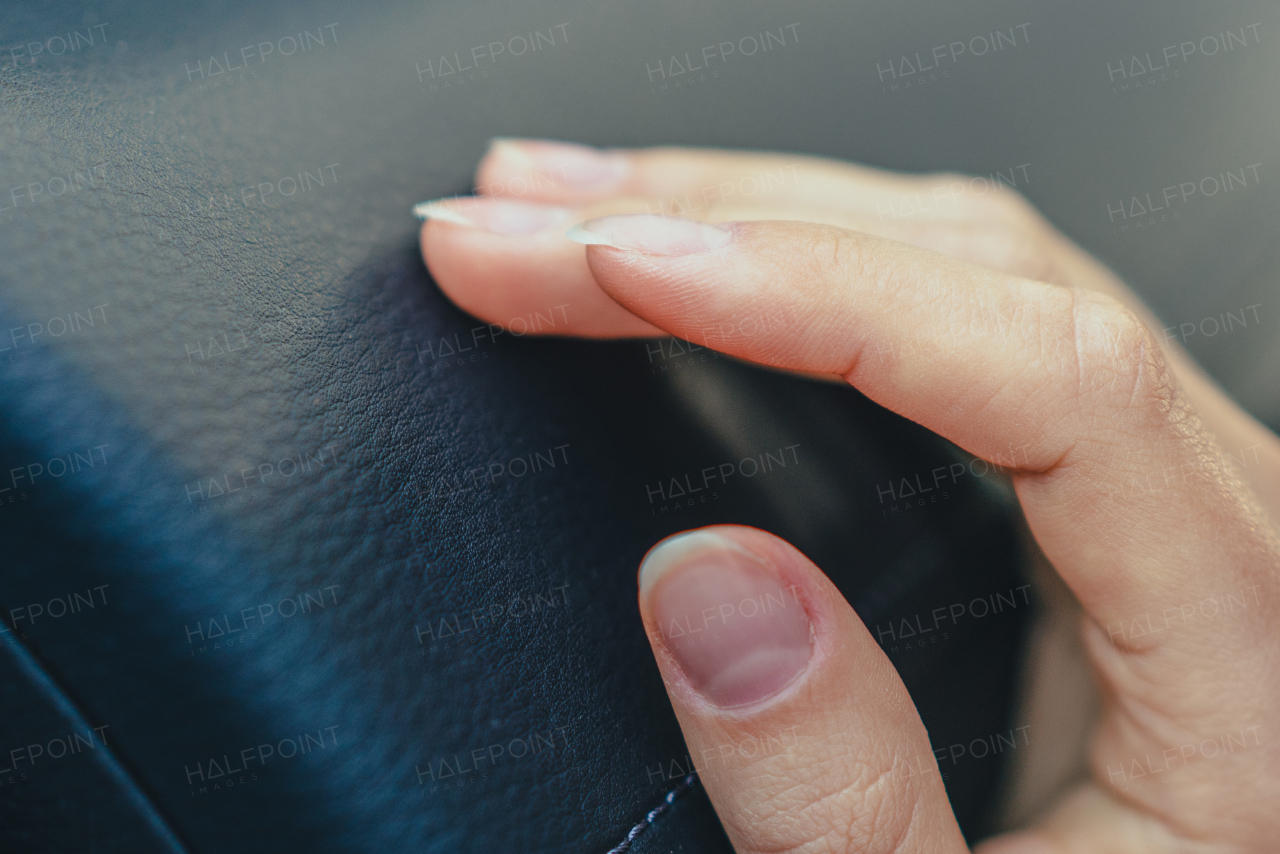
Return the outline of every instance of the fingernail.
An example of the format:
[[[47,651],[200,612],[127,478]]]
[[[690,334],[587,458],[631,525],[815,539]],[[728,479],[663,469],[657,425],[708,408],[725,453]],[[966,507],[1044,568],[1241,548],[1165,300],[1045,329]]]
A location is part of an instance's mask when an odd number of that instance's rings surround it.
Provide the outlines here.
[[[572,214],[571,208],[505,199],[475,198],[456,198],[427,201],[414,206],[413,211],[418,218],[425,220],[430,219],[479,228],[500,234],[513,235],[532,234],[568,221]]]
[[[665,256],[680,256],[718,249],[732,240],[732,232],[723,228],[687,219],[647,214],[609,216],[590,220],[572,227],[566,234],[569,239],[587,245],[601,245]]]
[[[520,173],[534,173],[523,180],[532,181],[540,179],[580,189],[603,189],[621,182],[631,171],[630,160],[621,153],[609,152],[583,145],[542,140],[531,140],[508,138],[496,138],[491,141],[489,155],[498,160],[508,169]],[[513,186],[510,192],[518,192]]]
[[[697,531],[667,539],[647,555],[640,569],[639,587],[659,641],[669,650],[692,687],[712,704],[726,709],[758,703],[778,693],[800,675],[812,655],[811,625],[795,586],[788,586],[762,559],[731,540],[711,532]]]

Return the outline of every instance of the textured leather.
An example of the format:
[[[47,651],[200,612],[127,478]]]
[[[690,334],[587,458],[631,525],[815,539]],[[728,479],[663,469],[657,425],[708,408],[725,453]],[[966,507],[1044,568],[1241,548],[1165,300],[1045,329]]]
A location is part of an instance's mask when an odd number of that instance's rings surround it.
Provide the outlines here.
[[[230,4],[184,9],[161,3],[0,11],[6,40],[50,47],[0,55],[0,173],[9,179],[0,230],[0,518],[3,714],[0,718],[0,849],[18,851],[610,851],[644,822],[631,851],[729,851],[727,840],[697,782],[664,807],[690,764],[635,610],[635,566],[660,536],[715,521],[754,524],[790,539],[827,571],[890,649],[938,749],[1010,731],[1020,643],[1032,601],[978,619],[971,602],[1020,588],[1016,515],[1007,489],[973,469],[905,511],[901,485],[969,461],[944,442],[851,392],[652,342],[597,343],[491,334],[440,295],[418,258],[411,202],[462,191],[487,136],[515,133],[631,145],[672,142],[806,150],[895,165],[1008,168],[1037,143],[975,127],[968,154],[919,133],[946,131],[947,103],[879,94],[864,60],[978,26],[969,17],[916,36],[885,5],[852,30],[848,10],[814,4],[774,8],[470,4]],[[700,88],[654,92],[646,69],[658,56],[796,22],[800,40],[766,61],[743,60]],[[430,61],[567,22],[567,39],[432,86],[420,71]],[[1002,757],[944,763],[949,793],[966,832],[979,834],[993,804]],[[951,90],[973,104],[992,106],[1021,65],[992,62]],[[970,610],[920,649],[897,643],[903,627],[959,602]],[[895,129],[848,133],[842,79],[854,79],[868,115],[899,118]],[[669,483],[725,463],[736,476],[676,506]],[[1071,183],[1072,166],[1054,155],[1036,194]],[[982,21],[1018,18],[991,6]],[[60,32],[78,47],[55,55]]]

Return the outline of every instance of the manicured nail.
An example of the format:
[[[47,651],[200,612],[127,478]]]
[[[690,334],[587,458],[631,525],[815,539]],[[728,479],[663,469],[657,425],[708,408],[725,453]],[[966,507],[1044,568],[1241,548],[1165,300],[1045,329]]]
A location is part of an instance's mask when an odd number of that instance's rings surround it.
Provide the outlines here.
[[[601,245],[665,256],[680,256],[718,249],[732,240],[732,232],[723,228],[687,219],[649,214],[603,216],[574,226],[565,234],[570,240],[587,245]]]
[[[490,155],[502,163],[507,170],[521,174],[509,178],[507,182],[513,184],[519,179],[533,184],[536,188],[538,181],[556,183],[579,189],[603,189],[620,183],[631,171],[630,160],[621,153],[604,151],[580,144],[509,138],[495,138],[490,145]],[[518,194],[523,190],[513,185],[507,191]]]
[[[569,220],[573,212],[568,208],[514,200],[475,197],[435,200],[416,204],[412,210],[419,219],[429,219],[480,228],[496,233],[510,235],[523,235],[536,233]]]
[[[473,226],[472,222],[455,209],[449,205],[448,200],[439,199],[421,202],[414,205],[412,209],[414,216],[421,220],[433,220],[453,223],[458,225]]]
[[[640,592],[657,633],[653,640],[669,650],[692,687],[715,706],[730,708],[757,703],[778,693],[803,672],[812,654],[810,623],[795,586],[788,586],[762,559],[731,540],[711,532],[697,531],[667,539],[648,554],[640,569]]]

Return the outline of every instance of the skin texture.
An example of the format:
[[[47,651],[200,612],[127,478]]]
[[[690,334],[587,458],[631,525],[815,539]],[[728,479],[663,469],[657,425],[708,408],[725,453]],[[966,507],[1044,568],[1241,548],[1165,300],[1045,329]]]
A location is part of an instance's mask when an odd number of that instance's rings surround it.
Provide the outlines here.
[[[746,360],[850,383],[880,403],[1008,471],[1036,542],[1083,608],[1082,638],[1103,697],[1103,710],[1089,749],[1093,780],[1066,794],[1033,828],[984,843],[983,854],[1094,854],[1098,852],[1270,852],[1280,831],[1280,471],[1280,439],[1246,414],[1206,377],[1113,273],[1057,232],[1017,195],[949,174],[908,176],[795,155],[676,149],[583,153],[537,141],[505,141],[492,146],[477,170],[478,201],[448,201],[474,225],[430,219],[422,232],[423,255],[438,284],[458,305],[492,324],[566,305],[557,333],[597,339],[672,334]],[[954,822],[924,728],[892,666],[856,615],[816,566],[788,544],[756,529],[720,525],[713,532],[794,587],[812,626],[813,653],[795,679],[765,699],[741,708],[720,708],[695,690],[655,622],[650,590],[639,603],[678,718],[694,756],[723,744],[790,733],[786,747],[752,759],[736,754],[698,766],[713,803],[738,852],[957,852],[967,850]],[[564,237],[568,225],[606,216],[649,213],[721,224],[729,239],[714,249],[675,255],[575,243]],[[524,233],[492,232],[494,199],[539,206]],[[882,216],[922,198],[934,207],[919,214]],[[608,220],[625,234],[644,221]],[[1210,616],[1206,602],[1236,603]]]

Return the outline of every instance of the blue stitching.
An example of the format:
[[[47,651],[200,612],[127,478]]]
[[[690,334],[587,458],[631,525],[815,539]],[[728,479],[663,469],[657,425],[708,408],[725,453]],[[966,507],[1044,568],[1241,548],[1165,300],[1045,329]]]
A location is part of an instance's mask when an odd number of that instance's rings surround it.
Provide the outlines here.
[[[692,787],[696,781],[695,775],[691,774],[684,779],[682,783],[668,793],[661,804],[649,812],[644,819],[632,828],[623,841],[613,848],[605,854],[623,854],[631,848],[634,840],[660,816],[670,809],[673,802]]]

